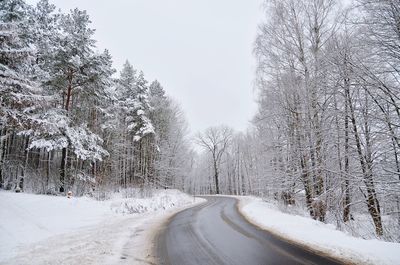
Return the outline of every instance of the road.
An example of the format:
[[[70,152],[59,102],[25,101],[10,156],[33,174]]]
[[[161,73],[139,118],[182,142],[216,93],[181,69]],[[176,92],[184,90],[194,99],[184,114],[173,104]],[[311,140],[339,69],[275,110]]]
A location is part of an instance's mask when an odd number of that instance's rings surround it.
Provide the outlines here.
[[[157,246],[158,264],[169,265],[209,265],[238,264],[252,265],[281,264],[342,264],[337,261],[315,254],[300,247],[284,241],[265,231],[260,229],[246,221],[237,209],[237,200],[229,197],[222,197],[206,196],[207,202],[203,204],[187,209],[177,214],[170,219],[157,238]]]

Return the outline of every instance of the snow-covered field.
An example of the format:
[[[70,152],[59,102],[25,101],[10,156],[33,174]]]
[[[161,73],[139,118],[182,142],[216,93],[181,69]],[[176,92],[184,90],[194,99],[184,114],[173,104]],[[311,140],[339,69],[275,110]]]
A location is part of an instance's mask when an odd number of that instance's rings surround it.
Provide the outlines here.
[[[110,200],[98,201],[86,197],[76,198],[71,198],[0,191],[0,264],[126,264],[147,264],[152,261],[151,245],[155,229],[172,214],[181,209],[203,201],[203,199],[195,198],[175,190],[158,190],[143,198],[124,198],[128,194],[114,194]]]
[[[334,225],[325,224],[305,217],[283,213],[273,204],[260,200],[262,199],[251,197],[237,197],[240,201],[239,208],[243,215],[251,222],[275,234],[295,243],[308,247],[317,251],[330,254],[330,255],[346,261],[358,264],[400,264],[400,244],[381,241],[379,240],[366,240],[359,238],[353,237],[335,229]]]

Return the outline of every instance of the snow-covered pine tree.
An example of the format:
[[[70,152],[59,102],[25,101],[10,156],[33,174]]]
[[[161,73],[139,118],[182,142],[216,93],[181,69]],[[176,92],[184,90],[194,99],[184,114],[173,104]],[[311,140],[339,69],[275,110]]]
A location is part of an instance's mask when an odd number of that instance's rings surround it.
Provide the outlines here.
[[[184,189],[184,178],[189,170],[188,168],[190,161],[189,157],[191,157],[189,145],[187,139],[188,128],[182,111],[178,105],[166,96],[166,94],[160,83],[157,80],[152,82],[149,88],[150,93],[149,100],[152,107],[150,117],[155,127],[154,166],[154,181],[159,185],[163,187]]]
[[[154,134],[154,128],[149,117],[149,113],[151,109],[148,98],[148,91],[147,80],[145,80],[144,75],[141,70],[136,78],[134,88],[129,93],[131,101],[131,109],[128,110],[128,130],[134,134],[134,140],[138,141],[147,135]]]
[[[136,80],[136,71],[130,63],[126,61],[120,73],[119,77],[116,81],[114,96],[115,96],[114,109],[116,114],[113,125],[116,129],[111,132],[111,140],[113,147],[112,154],[113,158],[112,163],[112,170],[117,182],[120,186],[127,187],[128,183],[132,183],[133,177],[134,155],[134,146],[132,137],[129,137],[128,130],[128,121],[127,119],[128,111],[134,107],[134,101],[131,94],[134,89]]]
[[[140,71],[136,78],[135,90],[134,100],[137,104],[134,110],[128,114],[128,118],[135,122],[133,122],[128,125],[128,130],[132,133],[135,147],[135,155],[136,159],[135,170],[135,175],[140,178],[142,183],[146,185],[151,182],[153,182],[154,168],[153,161],[154,163],[154,153],[155,147],[154,143],[155,133],[153,124],[150,118],[150,112],[152,108],[149,103],[149,87],[142,71]]]
[[[169,149],[169,143],[168,139],[170,127],[170,120],[172,115],[171,110],[171,101],[166,97],[165,92],[163,88],[159,82],[156,80],[150,84],[149,89],[149,101],[151,106],[153,106],[150,112],[150,118],[154,124],[156,135],[155,133],[154,146],[154,157],[153,155],[154,163],[154,180],[157,184],[161,186],[168,187],[170,183],[167,183],[167,179],[169,179],[170,174],[168,165]]]
[[[48,79],[44,81],[43,85],[53,92],[53,97],[57,99],[56,104],[52,104],[50,109],[40,117],[42,121],[42,127],[35,135],[29,148],[40,148],[45,146],[48,151],[61,149],[60,176],[58,187],[61,192],[72,186],[76,178],[87,179],[87,171],[92,169],[93,164],[87,165],[86,161],[98,161],[108,154],[102,147],[102,138],[90,130],[93,129],[93,119],[88,118],[98,111],[99,104],[107,94],[103,91],[110,85],[109,80],[113,72],[111,65],[111,59],[108,53],[99,55],[94,52],[95,42],[93,38],[94,29],[89,28],[90,20],[85,11],[74,9],[67,15],[62,15],[59,24],[61,31],[49,69]],[[49,131],[50,126],[54,129]]]
[[[60,32],[59,24],[60,14],[55,11],[56,7],[47,0],[40,0],[35,7],[30,8],[28,13],[29,19],[29,25],[27,29],[27,36],[33,44],[36,51],[35,55],[36,67],[41,70],[39,77],[41,82],[45,81],[52,65],[56,50],[59,44]]]
[[[154,134],[154,128],[149,116],[151,108],[148,99],[148,90],[147,83],[142,72],[137,75],[136,71],[127,60],[120,74],[117,84],[116,95],[117,95],[121,119],[119,126],[121,126],[118,144],[120,150],[118,152],[121,160],[120,173],[119,172],[120,181],[125,186],[134,183],[143,183],[148,177],[150,173],[150,167],[151,163],[150,154],[152,150]]]
[[[18,181],[22,185],[22,177],[24,174],[24,161],[27,154],[24,148],[28,139],[26,136],[17,136],[19,130],[30,128],[32,122],[31,115],[39,104],[37,94],[40,92],[34,82],[32,82],[34,55],[34,51],[31,47],[25,31],[27,20],[27,6],[22,0],[5,0],[0,2],[0,186],[5,184],[7,188],[15,188]],[[22,144],[22,150],[17,148]],[[13,154],[16,159],[10,159]]]

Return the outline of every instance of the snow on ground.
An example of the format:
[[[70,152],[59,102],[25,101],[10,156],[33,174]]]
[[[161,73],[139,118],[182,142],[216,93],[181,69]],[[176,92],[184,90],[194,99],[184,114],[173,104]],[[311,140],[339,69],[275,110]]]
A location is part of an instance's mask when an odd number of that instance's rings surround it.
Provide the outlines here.
[[[200,197],[195,200],[191,196],[175,190],[157,190],[146,198],[122,198],[121,194],[114,195],[111,199],[104,201],[97,201],[87,197],[71,198],[0,191],[0,264],[137,264],[148,263],[152,261],[152,240],[159,225],[175,212],[184,208],[203,201]]]
[[[236,197],[240,199],[239,208],[243,215],[251,222],[277,235],[295,243],[302,245],[320,252],[327,253],[334,257],[354,263],[359,264],[400,264],[400,244],[396,243],[386,242],[374,239],[372,240],[366,240],[359,238],[353,237],[335,229],[334,225],[325,224],[305,217],[283,213],[273,204],[263,201],[259,198],[249,197]]]

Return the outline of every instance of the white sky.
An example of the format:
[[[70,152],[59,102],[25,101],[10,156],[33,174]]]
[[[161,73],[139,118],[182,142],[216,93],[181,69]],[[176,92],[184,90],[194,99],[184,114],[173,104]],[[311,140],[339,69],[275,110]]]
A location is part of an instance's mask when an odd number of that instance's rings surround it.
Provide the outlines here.
[[[64,11],[77,7],[87,11],[92,21],[92,28],[96,29],[97,46],[101,49],[108,48],[113,57],[114,65],[119,70],[127,58],[138,69],[144,70],[146,80],[158,79],[169,95],[181,104],[193,133],[214,125],[225,124],[237,130],[245,130],[256,109],[253,83],[255,68],[255,60],[252,54],[252,48],[258,25],[263,17],[262,0],[116,0],[109,1],[101,0],[50,0]],[[27,0],[31,3],[38,2],[34,0]]]

